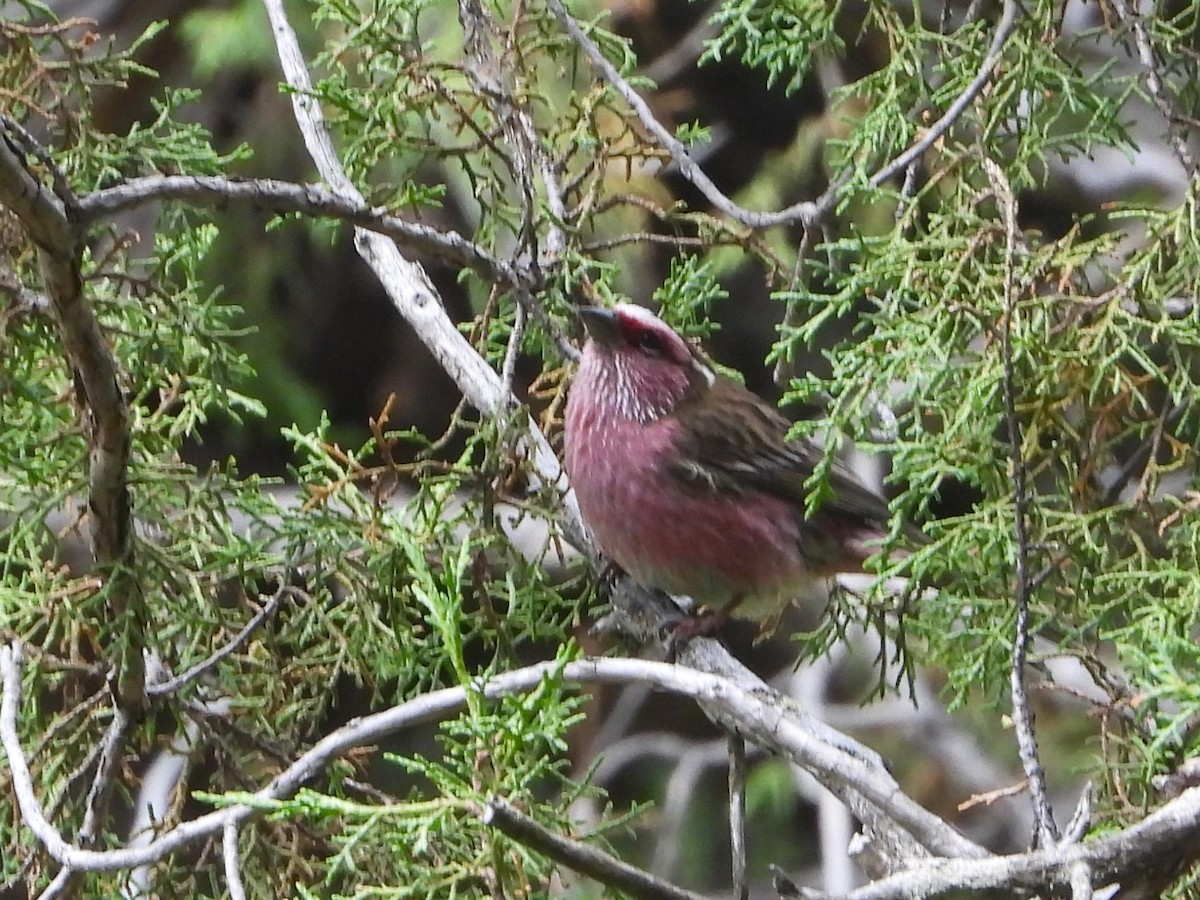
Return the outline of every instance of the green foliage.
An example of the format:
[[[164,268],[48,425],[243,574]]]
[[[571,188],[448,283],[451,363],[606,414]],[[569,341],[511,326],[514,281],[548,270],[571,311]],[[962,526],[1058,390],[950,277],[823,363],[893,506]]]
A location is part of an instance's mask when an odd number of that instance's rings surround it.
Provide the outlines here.
[[[261,830],[244,836],[247,883],[262,896],[314,890],[328,896],[383,892],[407,882],[412,896],[444,896],[442,888],[471,893],[487,867],[514,890],[546,882],[547,861],[489,835],[476,811],[491,792],[531,805],[547,822],[565,825],[565,808],[580,790],[566,779],[565,733],[579,720],[579,702],[552,679],[533,694],[492,702],[477,694],[481,677],[518,665],[536,642],[563,643],[578,611],[540,567],[516,551],[505,537],[493,484],[517,466],[510,436],[489,425],[473,427],[456,465],[407,469],[380,462],[409,435],[380,433],[355,450],[333,442],[327,419],[314,431],[290,430],[301,497],[291,499],[279,484],[240,475],[234,460],[201,472],[180,460],[181,452],[213,418],[236,421],[265,414],[261,401],[245,392],[254,374],[238,343],[247,326],[238,311],[196,275],[215,238],[215,228],[193,210],[170,203],[162,211],[151,247],[121,232],[101,232],[83,267],[85,290],[116,360],[130,409],[130,482],[137,528],[134,555],[154,653],[167,672],[179,674],[211,659],[273,595],[282,597],[269,626],[170,700],[130,735],[129,753],[146,756],[168,732],[196,718],[222,761],[197,796],[215,804],[235,802],[321,728],[351,685],[371,704],[398,702],[437,687],[461,683],[473,692],[468,714],[445,727],[436,752],[404,754],[404,770],[421,776],[403,815],[367,807],[344,782],[357,772],[350,765],[317,781]],[[59,791],[105,734],[104,667],[124,630],[105,616],[105,581],[78,563],[86,533],[87,434],[78,417],[79,398],[48,308],[12,305],[0,330],[5,400],[0,413],[0,637],[24,641],[31,661],[21,732],[46,795]],[[155,115],[121,135],[101,134],[88,125],[89,87],[145,73],[128,52],[71,58],[46,91],[74,92],[76,111],[52,161],[78,194],[151,173],[217,174],[245,158],[244,150],[219,155],[201,127],[179,121],[195,92],[167,88],[155,103]],[[6,83],[34,85],[33,68],[52,45],[75,47],[66,33],[39,41],[18,31],[23,53],[4,56]],[[177,861],[161,866],[158,876],[195,896],[220,894],[221,884]],[[399,206],[436,206],[444,189],[408,181],[387,194]],[[22,862],[12,816],[0,828],[0,879],[13,878]],[[19,241],[5,247],[14,274],[38,289],[34,252]],[[35,91],[7,101],[6,113],[26,121],[46,95]],[[112,895],[121,876],[87,875],[82,890],[89,896]],[[55,814],[68,834],[83,821],[82,794]],[[299,838],[328,848],[307,861],[289,850]],[[196,713],[204,697],[226,697],[230,713]],[[362,134],[380,150],[379,121],[368,117]],[[481,753],[489,756],[489,780],[475,781]],[[389,167],[406,158],[399,142],[387,150]],[[467,91],[460,72],[448,74],[459,100]],[[38,743],[39,736],[58,730],[72,739]],[[505,346],[481,344],[497,362]],[[424,475],[403,493],[401,481]]]
[[[101,52],[94,52],[95,33],[77,31],[78,22],[59,22],[54,13],[43,4],[21,1],[22,13],[8,12],[0,25],[0,38],[6,51],[0,59],[0,84],[6,85],[2,109],[18,122],[51,124],[55,133],[69,140],[90,140],[98,136],[88,124],[94,90],[127,87],[130,78],[155,74],[136,60],[137,53],[166,26],[163,22],[152,23],[126,50],[118,50],[110,45]]]
[[[828,402],[829,418],[796,425],[835,452],[850,442],[891,457],[894,525],[875,568],[912,579],[899,597],[889,585],[835,596],[824,620],[797,644],[810,657],[861,625],[882,636],[878,691],[905,690],[917,665],[940,669],[953,705],[1007,709],[1020,557],[1026,552],[1035,652],[1074,657],[1111,696],[1097,750],[1077,764],[1106,783],[1104,807],[1132,818],[1153,795],[1150,779],[1197,752],[1200,606],[1196,480],[1200,331],[1193,304],[1200,257],[1195,196],[1166,210],[1115,202],[1056,226],[1027,214],[1060,165],[1099,151],[1134,152],[1131,105],[1145,92],[1139,76],[1057,39],[1062,6],[1041,0],[1023,8],[989,83],[928,149],[915,181],[871,178],[969,89],[996,38],[993,21],[935,28],[910,7],[728,0],[713,13],[705,60],[737,59],[794,93],[818,60],[883,47],[878,68],[836,92],[822,126],[831,165],[843,173],[834,217],[802,247],[791,230],[762,234],[668,199],[644,176],[666,162],[615,90],[599,81],[549,10],[537,3],[485,4],[498,25],[479,36],[491,64],[464,55],[468,38],[451,6],[422,0],[368,4],[329,0],[316,6],[316,91],[348,170],[371,203],[441,227],[456,214],[462,234],[499,260],[535,261],[526,291],[547,311],[546,321],[518,319],[518,291],[471,271],[456,274],[477,315],[462,330],[497,371],[515,350],[547,369],[561,365],[561,346],[543,325],[562,325],[576,302],[650,297],[688,336],[709,337],[712,309],[730,299],[718,279],[748,258],[760,265],[789,314],[774,353],[783,360],[823,352],[831,372],[792,378],[790,400]],[[369,439],[346,441],[327,418],[286,428],[293,487],[241,474],[236,458],[200,471],[182,460],[210,422],[284,417],[313,402],[263,390],[244,351],[241,310],[198,275],[218,236],[208,216],[165,202],[150,243],[112,227],[90,233],[81,274],[129,403],[135,575],[148,611],[149,649],[170,674],[212,665],[133,728],[127,758],[140,759],[195,722],[219,764],[196,775],[195,801],[214,806],[254,801],[271,815],[240,835],[246,881],[261,896],[522,896],[548,893],[553,865],[480,823],[482,804],[501,795],[559,833],[572,831],[567,807],[592,789],[571,779],[566,743],[583,716],[582,700],[551,675],[532,693],[490,700],[482,681],[534,658],[574,659],[581,579],[558,581],[509,540],[514,518],[555,516],[553,489],[527,490],[527,452],[505,421],[454,422],[457,456],[435,462],[449,442],[377,425]],[[78,782],[108,725],[106,676],[123,628],[105,617],[108,581],[85,562],[89,452],[86,411],[41,285],[35,250],[6,211],[1,212],[0,409],[0,639],[25,641],[30,658],[20,728],[42,796],[59,798],[56,821],[71,834],[85,819]],[[146,119],[117,135],[93,127],[95,92],[149,74],[135,56],[164,26],[155,24],[127,50],[99,47],[67,23],[24,29],[0,24],[0,109],[47,140],[48,154],[26,162],[45,185],[60,178],[77,196],[150,173],[226,174],[249,157],[245,148],[219,154],[205,128],[187,122],[195,91],[163,87]],[[342,761],[293,798],[262,805],[252,791],[340,718],[451,686],[467,690],[466,709],[433,736]],[[183,28],[201,75],[267,55],[257,3],[192,14]],[[1182,110],[1195,106],[1194,7],[1144,20]],[[750,783],[750,807],[781,822],[794,811],[775,795],[788,773],[767,766]],[[197,897],[223,892],[221,879],[175,858],[155,876]],[[583,26],[622,73],[635,76],[633,45],[594,21]],[[19,872],[17,815],[0,815],[0,880]],[[270,622],[225,658],[212,660],[273,597],[279,605]],[[682,251],[657,289],[641,278],[653,248]],[[791,196],[770,172],[743,189],[749,196]],[[80,895],[112,896],[118,875],[89,874]],[[940,518],[936,507],[954,482],[974,501]],[[381,797],[362,790],[367,767],[396,788]],[[675,124],[682,141],[705,141],[710,123]],[[541,171],[523,171],[513,142],[525,140]],[[600,844],[622,820],[609,815],[587,839]],[[40,4],[21,3],[28,21],[53,19]],[[914,544],[903,525],[923,522],[928,543]],[[1016,517],[1023,504],[1029,539],[1018,547]],[[825,498],[823,469],[813,479],[812,505]],[[1028,497],[1015,496],[1016,469],[1027,474]],[[212,696],[228,700],[228,714],[204,708]],[[1009,195],[1022,215],[1005,221]]]
[[[829,422],[803,423],[796,430],[837,440],[842,428],[861,446],[891,454],[899,520],[923,520],[951,478],[980,495],[970,512],[927,524],[931,543],[885,569],[914,576],[917,585],[900,604],[884,589],[857,602],[844,601],[806,645],[819,654],[849,622],[873,623],[899,645],[902,677],[907,653],[944,665],[952,701],[1002,703],[1007,695],[1017,582],[1013,445],[1028,476],[1033,628],[1060,655],[1076,656],[1093,672],[1107,672],[1114,656],[1130,681],[1113,696],[1116,704],[1138,698],[1126,740],[1113,737],[1114,763],[1131,752],[1144,773],[1162,770],[1197,749],[1183,723],[1200,712],[1193,680],[1200,655],[1190,637],[1200,625],[1194,600],[1195,544],[1188,486],[1194,466],[1198,360],[1196,316],[1169,313],[1167,299],[1189,294],[1195,266],[1194,198],[1170,212],[1129,206],[1112,219],[1126,231],[1106,231],[1102,220],[1083,218],[1059,236],[1024,230],[1011,246],[1001,214],[1004,190],[1023,198],[1040,188],[1051,156],[1068,159],[1101,147],[1130,150],[1126,106],[1136,81],[1105,66],[1086,71],[1057,45],[1035,39],[1054,10],[1042,3],[1018,24],[986,100],[971,104],[929,162],[932,176],[910,198],[866,184],[874,161],[886,159],[920,132],[891,127],[924,101],[908,61],[925,57],[926,31],[892,28],[891,64],[847,89],[872,103],[843,146],[846,158],[862,161],[843,198],[892,204],[899,211],[896,227],[882,236],[858,231],[852,222],[816,256],[838,287],[835,292],[781,291],[780,299],[803,310],[802,324],[784,335],[781,352],[818,341],[836,323],[852,319],[855,334],[828,352],[833,377],[802,376],[794,382],[793,399],[833,398]],[[944,53],[932,106],[942,109],[974,77],[991,29],[963,28],[955,53]],[[1019,434],[1009,434],[1005,382],[1011,376]],[[1119,244],[1136,221],[1148,235],[1131,253]],[[983,166],[987,159],[1001,164],[1008,186],[996,185]],[[897,411],[894,424],[878,418],[880,402]],[[1140,452],[1147,456],[1129,472],[1124,467]]]
[[[838,4],[807,0],[786,0],[782,2],[765,2],[761,0],[725,0],[709,20],[717,28],[717,36],[707,41],[705,53],[701,61],[718,61],[729,56],[737,56],[748,66],[765,70],[769,86],[782,82],[787,92],[791,93],[800,87],[818,53],[835,53],[843,47],[836,31]]]
[[[689,255],[672,259],[668,279],[653,293],[653,299],[660,309],[660,314],[669,318],[686,333],[705,338],[710,337],[716,325],[711,320],[712,305],[728,296],[728,292],[720,286],[714,277],[711,264]]]

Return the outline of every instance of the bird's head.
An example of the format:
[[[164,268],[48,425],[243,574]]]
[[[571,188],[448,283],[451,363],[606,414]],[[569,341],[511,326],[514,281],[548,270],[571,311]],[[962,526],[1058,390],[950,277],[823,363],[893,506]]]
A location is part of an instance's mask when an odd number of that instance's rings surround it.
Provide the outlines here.
[[[574,390],[591,391],[595,403],[608,404],[612,413],[627,419],[648,423],[673,412],[688,395],[712,386],[716,376],[687,342],[657,316],[642,307],[622,302],[610,309],[588,306],[578,310],[590,337],[584,350],[580,373]]]

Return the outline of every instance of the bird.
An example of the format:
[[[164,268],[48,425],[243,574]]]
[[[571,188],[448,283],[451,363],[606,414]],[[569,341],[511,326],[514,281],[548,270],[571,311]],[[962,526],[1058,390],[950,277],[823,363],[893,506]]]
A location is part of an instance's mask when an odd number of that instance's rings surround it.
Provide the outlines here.
[[[889,512],[886,501],[837,458],[830,462],[827,499],[807,515],[808,481],[825,454],[813,441],[786,438],[791,424],[776,408],[734,380],[714,370],[703,354],[654,313],[630,302],[608,307],[581,305],[577,310],[588,334],[564,413],[564,463],[582,518],[602,555],[646,588],[689,597],[701,608],[695,633],[709,633],[730,617],[757,622],[761,629],[773,631],[787,607],[838,573],[859,571],[887,531]]]

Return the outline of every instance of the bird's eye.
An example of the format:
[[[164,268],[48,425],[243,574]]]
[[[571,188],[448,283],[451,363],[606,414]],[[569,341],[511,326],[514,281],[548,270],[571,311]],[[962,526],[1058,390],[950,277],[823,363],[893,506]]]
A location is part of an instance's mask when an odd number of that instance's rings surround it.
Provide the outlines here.
[[[637,347],[641,350],[654,355],[659,355],[663,353],[664,349],[664,345],[660,336],[652,331],[644,330],[637,335],[636,341]]]

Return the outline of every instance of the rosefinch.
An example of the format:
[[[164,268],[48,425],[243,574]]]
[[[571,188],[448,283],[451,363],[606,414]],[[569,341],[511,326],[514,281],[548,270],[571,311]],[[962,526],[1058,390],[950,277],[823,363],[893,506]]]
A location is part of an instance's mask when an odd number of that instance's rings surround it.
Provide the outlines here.
[[[840,572],[858,571],[887,525],[887,504],[837,460],[832,465],[829,485],[832,495],[812,516],[805,516],[806,482],[823,453],[812,442],[786,440],[789,423],[777,410],[739,384],[714,372],[697,352],[657,316],[635,305],[619,304],[610,310],[586,306],[579,310],[590,336],[569,396],[565,418],[565,463],[583,516],[600,550],[642,585],[689,597],[708,608],[718,623],[731,615],[773,625],[786,606],[820,581]]]

